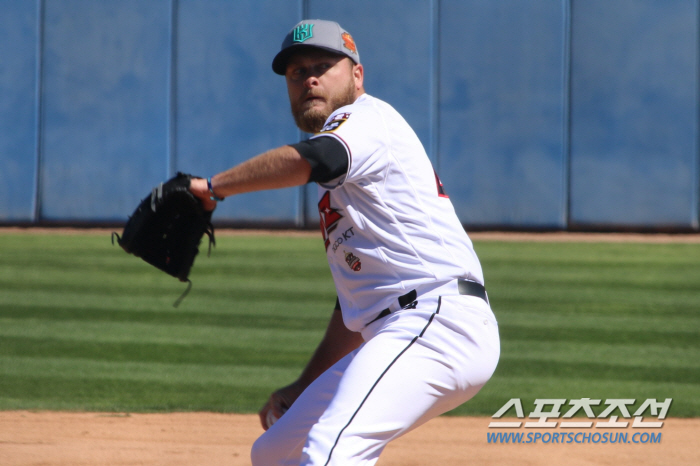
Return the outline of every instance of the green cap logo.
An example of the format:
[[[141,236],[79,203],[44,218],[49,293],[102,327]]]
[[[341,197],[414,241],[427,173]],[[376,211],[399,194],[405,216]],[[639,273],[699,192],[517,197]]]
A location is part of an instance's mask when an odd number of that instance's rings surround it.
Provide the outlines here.
[[[312,31],[314,24],[302,24],[294,28],[293,32],[293,36],[292,41],[300,43],[314,36]]]

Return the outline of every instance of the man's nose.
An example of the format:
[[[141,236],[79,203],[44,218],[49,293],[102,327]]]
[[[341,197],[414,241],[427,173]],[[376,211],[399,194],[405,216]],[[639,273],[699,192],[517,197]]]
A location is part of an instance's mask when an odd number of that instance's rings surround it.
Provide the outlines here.
[[[317,86],[319,84],[319,80],[318,76],[314,74],[310,74],[304,81],[304,85],[305,87],[310,88]]]

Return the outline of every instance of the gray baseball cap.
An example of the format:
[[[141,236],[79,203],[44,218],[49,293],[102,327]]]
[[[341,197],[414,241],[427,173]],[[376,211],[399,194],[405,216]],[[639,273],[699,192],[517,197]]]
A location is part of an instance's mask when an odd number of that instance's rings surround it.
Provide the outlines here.
[[[289,57],[295,52],[304,47],[313,47],[344,55],[352,59],[357,64],[361,63],[354,40],[351,35],[341,27],[338,23],[331,21],[314,19],[316,20],[304,20],[298,23],[287,35],[282,43],[280,52],[274,58],[272,64],[273,71],[280,75],[284,75]]]

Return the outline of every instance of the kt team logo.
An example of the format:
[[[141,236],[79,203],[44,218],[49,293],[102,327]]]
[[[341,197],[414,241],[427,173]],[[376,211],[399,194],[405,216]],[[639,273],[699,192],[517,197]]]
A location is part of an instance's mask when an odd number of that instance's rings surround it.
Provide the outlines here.
[[[360,271],[362,265],[360,259],[352,253],[347,253],[349,252],[344,251],[345,256],[345,260],[351,269],[356,272]]]
[[[331,244],[330,234],[336,230],[340,221],[343,217],[339,210],[331,205],[331,198],[330,191],[326,191],[321,198],[318,204],[321,231],[323,236],[326,252]],[[355,272],[359,272],[362,266],[361,261],[354,253],[343,250],[345,260],[349,267]],[[333,245],[333,252],[335,252],[342,243],[348,241],[354,237],[353,227],[350,227],[338,237]]]

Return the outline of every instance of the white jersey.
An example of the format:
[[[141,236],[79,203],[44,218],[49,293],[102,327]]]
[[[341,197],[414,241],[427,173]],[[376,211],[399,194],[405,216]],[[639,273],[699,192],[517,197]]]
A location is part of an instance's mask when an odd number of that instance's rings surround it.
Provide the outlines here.
[[[466,278],[483,284],[482,270],[470,240],[464,230],[440,182],[418,137],[399,113],[388,104],[364,93],[352,104],[338,109],[330,116],[322,130],[312,137],[334,137],[345,146],[349,160],[347,174],[327,183],[319,184],[319,212],[328,260],[337,291],[345,324],[351,330],[360,331],[383,310],[395,305],[397,298],[414,289],[428,290],[457,278]]]

